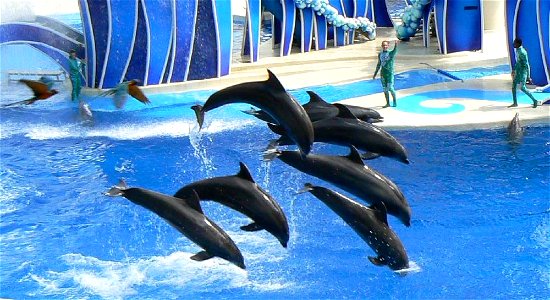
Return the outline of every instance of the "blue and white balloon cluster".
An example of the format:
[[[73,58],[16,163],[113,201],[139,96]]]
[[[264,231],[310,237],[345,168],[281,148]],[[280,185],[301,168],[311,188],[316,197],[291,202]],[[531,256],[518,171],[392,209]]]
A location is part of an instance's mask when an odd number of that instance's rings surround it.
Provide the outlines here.
[[[365,17],[350,18],[338,14],[338,10],[329,4],[329,0],[294,0],[296,7],[300,9],[311,8],[314,10],[317,15],[324,16],[329,23],[346,31],[360,29],[367,34],[368,39],[374,39],[376,36],[376,24]]]
[[[400,39],[408,39],[415,34],[420,24],[422,18],[423,10],[426,5],[430,4],[432,0],[410,0],[411,5],[407,6],[401,18],[402,20],[402,24],[397,26],[396,30],[397,32],[397,37]]]

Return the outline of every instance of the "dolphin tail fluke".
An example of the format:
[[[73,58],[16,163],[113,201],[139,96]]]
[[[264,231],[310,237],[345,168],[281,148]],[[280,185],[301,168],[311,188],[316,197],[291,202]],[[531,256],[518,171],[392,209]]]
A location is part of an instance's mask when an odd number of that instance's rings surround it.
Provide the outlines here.
[[[198,124],[199,124],[199,129],[201,129],[204,121],[204,111],[202,110],[203,106],[201,105],[194,105],[190,108],[194,110]]]
[[[112,197],[121,196],[125,193],[123,191],[127,189],[128,189],[128,185],[126,183],[123,179],[120,179],[119,183],[111,188],[104,194]]]
[[[310,183],[305,183],[303,188],[297,191],[297,194],[299,194],[311,191],[312,189],[313,191],[313,185]]]
[[[281,151],[277,149],[278,143],[278,141],[276,140],[272,140],[268,145],[265,151],[264,150],[263,159],[265,161],[270,161],[277,157],[281,154]]]

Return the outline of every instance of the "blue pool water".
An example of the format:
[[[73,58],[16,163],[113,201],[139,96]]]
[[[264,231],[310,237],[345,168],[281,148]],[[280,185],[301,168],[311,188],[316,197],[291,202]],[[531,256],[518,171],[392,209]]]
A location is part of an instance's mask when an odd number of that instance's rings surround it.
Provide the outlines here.
[[[521,144],[509,144],[504,128],[463,132],[402,130],[390,131],[406,148],[412,163],[407,165],[385,158],[369,161],[369,165],[391,179],[400,187],[412,208],[412,226],[408,229],[390,215],[389,224],[402,240],[411,261],[412,271],[403,277],[386,268],[373,266],[366,257],[375,254],[342,220],[312,195],[295,193],[307,182],[333,188],[330,184],[299,172],[279,161],[263,162],[260,157],[268,142],[275,137],[262,122],[240,112],[247,105],[229,105],[206,114],[207,126],[199,134],[190,105],[204,101],[212,91],[199,91],[176,94],[151,95],[151,106],[130,100],[124,110],[115,110],[108,99],[91,100],[95,118],[93,123],[80,122],[75,106],[65,91],[54,100],[41,102],[32,106],[1,109],[0,221],[0,298],[66,299],[71,298],[108,299],[285,298],[385,298],[442,299],[475,298],[479,299],[548,298],[550,285],[550,207],[549,203],[550,165],[550,127],[546,123],[528,127]],[[236,174],[239,161],[246,162],[258,184],[270,192],[282,207],[289,221],[290,233],[289,248],[285,249],[270,235],[264,232],[242,232],[238,227],[250,223],[245,216],[214,203],[203,203],[205,213],[227,231],[242,251],[247,267],[246,272],[220,259],[198,262],[189,259],[200,249],[157,216],[123,198],[110,198],[101,194],[124,177],[129,185],[171,194],[188,183],[210,177]],[[347,85],[308,88],[333,101],[357,91]],[[346,148],[315,143],[314,153],[347,154]],[[25,92],[14,87],[3,90],[2,102],[23,97]],[[306,89],[290,91],[303,101]]]

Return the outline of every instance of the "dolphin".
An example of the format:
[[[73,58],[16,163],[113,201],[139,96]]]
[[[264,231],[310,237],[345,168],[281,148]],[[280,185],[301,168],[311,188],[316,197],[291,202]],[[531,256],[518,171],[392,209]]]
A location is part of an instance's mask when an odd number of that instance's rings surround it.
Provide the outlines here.
[[[198,261],[202,261],[215,257],[219,257],[228,261],[245,270],[244,260],[240,251],[228,234],[212,221],[205,216],[200,205],[198,196],[195,192],[191,192],[185,202],[180,199],[153,191],[140,188],[129,188],[122,179],[118,184],[113,187],[105,194],[109,196],[122,196],[136,204],[140,205],[156,214],[165,220],[180,232],[204,250],[192,256],[191,259]]]
[[[269,70],[267,70],[269,76],[266,81],[249,82],[233,85],[218,91],[211,95],[203,105],[195,105],[191,107],[195,112],[199,127],[202,127],[204,116],[206,112],[222,106],[228,104],[241,102],[250,104],[259,108],[266,112],[277,124],[281,125],[299,148],[303,155],[307,155],[310,152],[314,137],[313,127],[309,118],[303,107],[288,93],[274,74]]]
[[[375,265],[380,266],[386,265],[393,270],[400,270],[409,268],[409,260],[405,249],[401,241],[394,231],[389,227],[386,208],[383,202],[377,201],[369,207],[363,205],[341,194],[326,188],[306,183],[303,191],[308,191],[324,203],[345,221],[376,253],[377,257],[368,256],[369,260]]]
[[[333,117],[339,114],[339,109],[332,104],[328,102],[323,99],[317,94],[312,91],[306,91],[310,97],[310,101],[303,105],[306,110],[310,116],[312,122],[319,120]],[[346,104],[340,104],[348,108],[358,119],[371,123],[382,122],[383,118],[376,110],[369,108]]]
[[[310,118],[312,122],[337,116],[339,113],[339,109],[332,104],[327,102],[314,92],[312,91],[305,91],[309,94],[310,98],[308,103],[302,105]],[[359,119],[370,123],[383,122],[383,117],[378,112],[372,109],[353,105],[341,104],[345,106]],[[276,123],[265,111],[252,109],[243,112],[254,116],[268,123]]]
[[[510,122],[508,125],[507,130],[508,139],[510,143],[517,144],[521,143],[521,138],[522,140],[524,130],[521,125],[521,123],[519,117],[519,113],[516,113],[514,117]]]
[[[347,192],[355,195],[363,200],[372,204],[380,201],[384,202],[389,214],[396,216],[406,227],[410,226],[411,213],[411,209],[405,197],[398,187],[389,179],[380,173],[372,169],[365,165],[357,150],[354,146],[350,146],[350,154],[346,156],[334,156],[313,154],[309,154],[304,158],[296,151],[282,151],[275,148],[267,149],[264,155],[264,160],[271,160],[276,157],[298,170],[331,183]]]
[[[409,164],[408,155],[403,145],[393,136],[383,129],[367,122],[362,121],[355,117],[347,107],[341,104],[334,104],[340,111],[338,116],[313,122],[314,132],[314,141],[346,146],[354,145],[357,149],[368,152],[363,155],[363,159],[371,159],[379,156],[383,156],[395,159],[405,164]],[[275,142],[279,145],[288,145],[293,143],[286,135],[284,131],[279,125],[268,124],[269,129],[282,136]]]
[[[196,192],[201,200],[212,200],[218,202],[242,213],[252,219],[253,223],[241,227],[242,230],[249,231],[258,231],[264,229],[269,232],[278,239],[282,246],[286,248],[289,238],[289,231],[287,219],[282,209],[272,196],[255,183],[248,168],[244,163],[240,162],[240,169],[239,173],[233,176],[217,177],[198,181],[187,185],[178,190],[174,197],[185,199],[189,199],[189,195]]]

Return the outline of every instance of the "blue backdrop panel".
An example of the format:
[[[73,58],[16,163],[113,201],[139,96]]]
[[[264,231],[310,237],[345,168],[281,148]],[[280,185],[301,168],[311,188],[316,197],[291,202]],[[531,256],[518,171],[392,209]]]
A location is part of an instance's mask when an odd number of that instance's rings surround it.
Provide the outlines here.
[[[175,0],[176,19],[175,42],[173,45],[171,72],[170,82],[179,82],[187,80],[192,51],[193,51],[193,43],[195,32],[197,14],[198,2],[197,0]]]
[[[445,0],[446,4],[446,35],[446,53],[451,53],[463,51],[481,50],[482,46],[483,25],[482,24],[482,4],[480,0],[471,0],[451,1]]]
[[[293,0],[281,0],[282,9],[283,11],[282,28],[282,32],[280,52],[280,56],[286,56],[290,54],[292,46],[293,40],[294,31],[296,22],[297,12],[296,14],[297,9]]]
[[[345,33],[343,29],[339,28],[340,27],[331,26],[331,29],[333,33],[334,45],[337,46],[342,46],[346,45],[345,37]],[[342,3],[340,0],[329,0],[329,4],[335,8],[338,12],[339,13],[337,14],[344,15],[344,11]]]
[[[524,48],[528,51],[530,67],[530,74],[534,84],[541,86],[550,84],[548,59],[550,54],[549,47],[549,30],[548,16],[550,13],[550,5],[548,0],[532,0],[528,1],[510,0],[506,4],[506,21],[510,63],[513,69],[516,61],[515,52],[513,46],[513,40],[517,37],[522,39]]]
[[[544,80],[540,81],[540,85],[546,85],[550,84],[550,1],[538,1],[539,8],[538,13],[538,20],[540,36],[540,41],[542,45],[543,56],[544,60],[544,64],[542,67],[546,75],[546,83]]]
[[[79,4],[83,27],[84,39],[86,47],[85,47],[87,63],[86,69],[87,85],[89,87],[97,87],[96,74],[96,61],[95,40],[91,20],[91,16],[87,2],[87,0],[79,0],[78,4]]]
[[[0,26],[0,44],[4,43],[21,42],[23,43],[31,41],[37,43],[39,43],[60,49],[63,51],[67,52],[71,49],[76,49],[82,58],[84,54],[84,50],[80,44],[46,28],[39,27],[28,23],[5,23]]]
[[[197,19],[191,59],[189,67],[189,74],[187,78],[189,80],[197,80],[207,78],[212,78],[217,76],[218,57],[217,52],[215,25],[213,13],[213,5],[211,0],[198,0]]]
[[[173,8],[171,0],[142,0],[143,6],[147,14],[148,35],[149,43],[147,48],[148,52],[147,71],[144,83],[146,85],[161,83],[167,64],[172,40],[173,28],[172,20]]]
[[[256,62],[259,58],[259,49],[260,37],[261,19],[262,11],[261,4],[261,0],[247,0],[246,21],[244,39],[243,55],[250,55],[250,62]]]
[[[301,52],[308,52],[311,50],[313,38],[313,24],[314,12],[312,8],[308,8],[300,10],[301,28]]]
[[[367,8],[366,17],[373,22],[375,22],[374,4],[373,0],[365,0],[366,2]]]
[[[65,24],[55,19],[49,17],[43,16],[36,16],[35,20],[34,22],[44,26],[52,30],[60,33],[69,38],[77,41],[82,44],[84,43],[84,38],[82,34],[78,31],[72,27]]]
[[[109,23],[110,27],[109,43],[107,44],[106,57],[103,68],[103,76],[100,80],[99,87],[107,86],[109,87],[117,85],[123,80],[132,50],[136,32],[137,24],[137,11],[138,9],[137,0],[110,0],[109,5],[111,16]],[[147,47],[145,47],[144,50],[147,51]]]
[[[129,64],[123,79],[121,80],[125,81],[134,79],[138,79],[143,83],[145,79],[146,69],[148,38],[147,33],[147,29],[144,12],[142,5],[138,5],[137,22],[137,26],[135,32],[135,39],[133,42],[133,49]],[[129,40],[125,42],[131,44]],[[110,87],[109,85],[104,87]]]
[[[317,50],[323,50],[327,48],[328,38],[328,25],[325,17],[315,14],[315,22],[314,26],[315,34],[315,45]]]
[[[343,14],[345,17],[354,18],[356,17],[356,8],[355,10],[356,2],[358,0],[342,0],[341,3],[343,10]],[[352,44],[353,42],[354,34],[354,30],[350,30],[347,39],[346,44]],[[359,0],[360,2],[364,2],[364,0]]]
[[[95,58],[88,64],[94,63],[95,73],[93,78],[91,79],[94,83],[94,87],[98,87],[102,76],[103,66],[105,61],[106,55],[107,44],[109,40],[108,31],[109,33],[109,21],[105,13],[108,8],[107,0],[87,0],[87,4],[89,9],[91,28],[87,29],[94,35],[94,50]]]
[[[217,77],[229,74],[232,57],[233,24],[233,18],[231,8],[231,2],[224,0],[212,0],[213,6],[215,26],[217,37],[218,60],[217,71]],[[258,45],[259,43],[259,33],[258,35]]]
[[[393,23],[389,15],[386,3],[386,0],[374,0],[373,3],[374,18],[370,19],[376,23],[377,27],[393,27]]]

